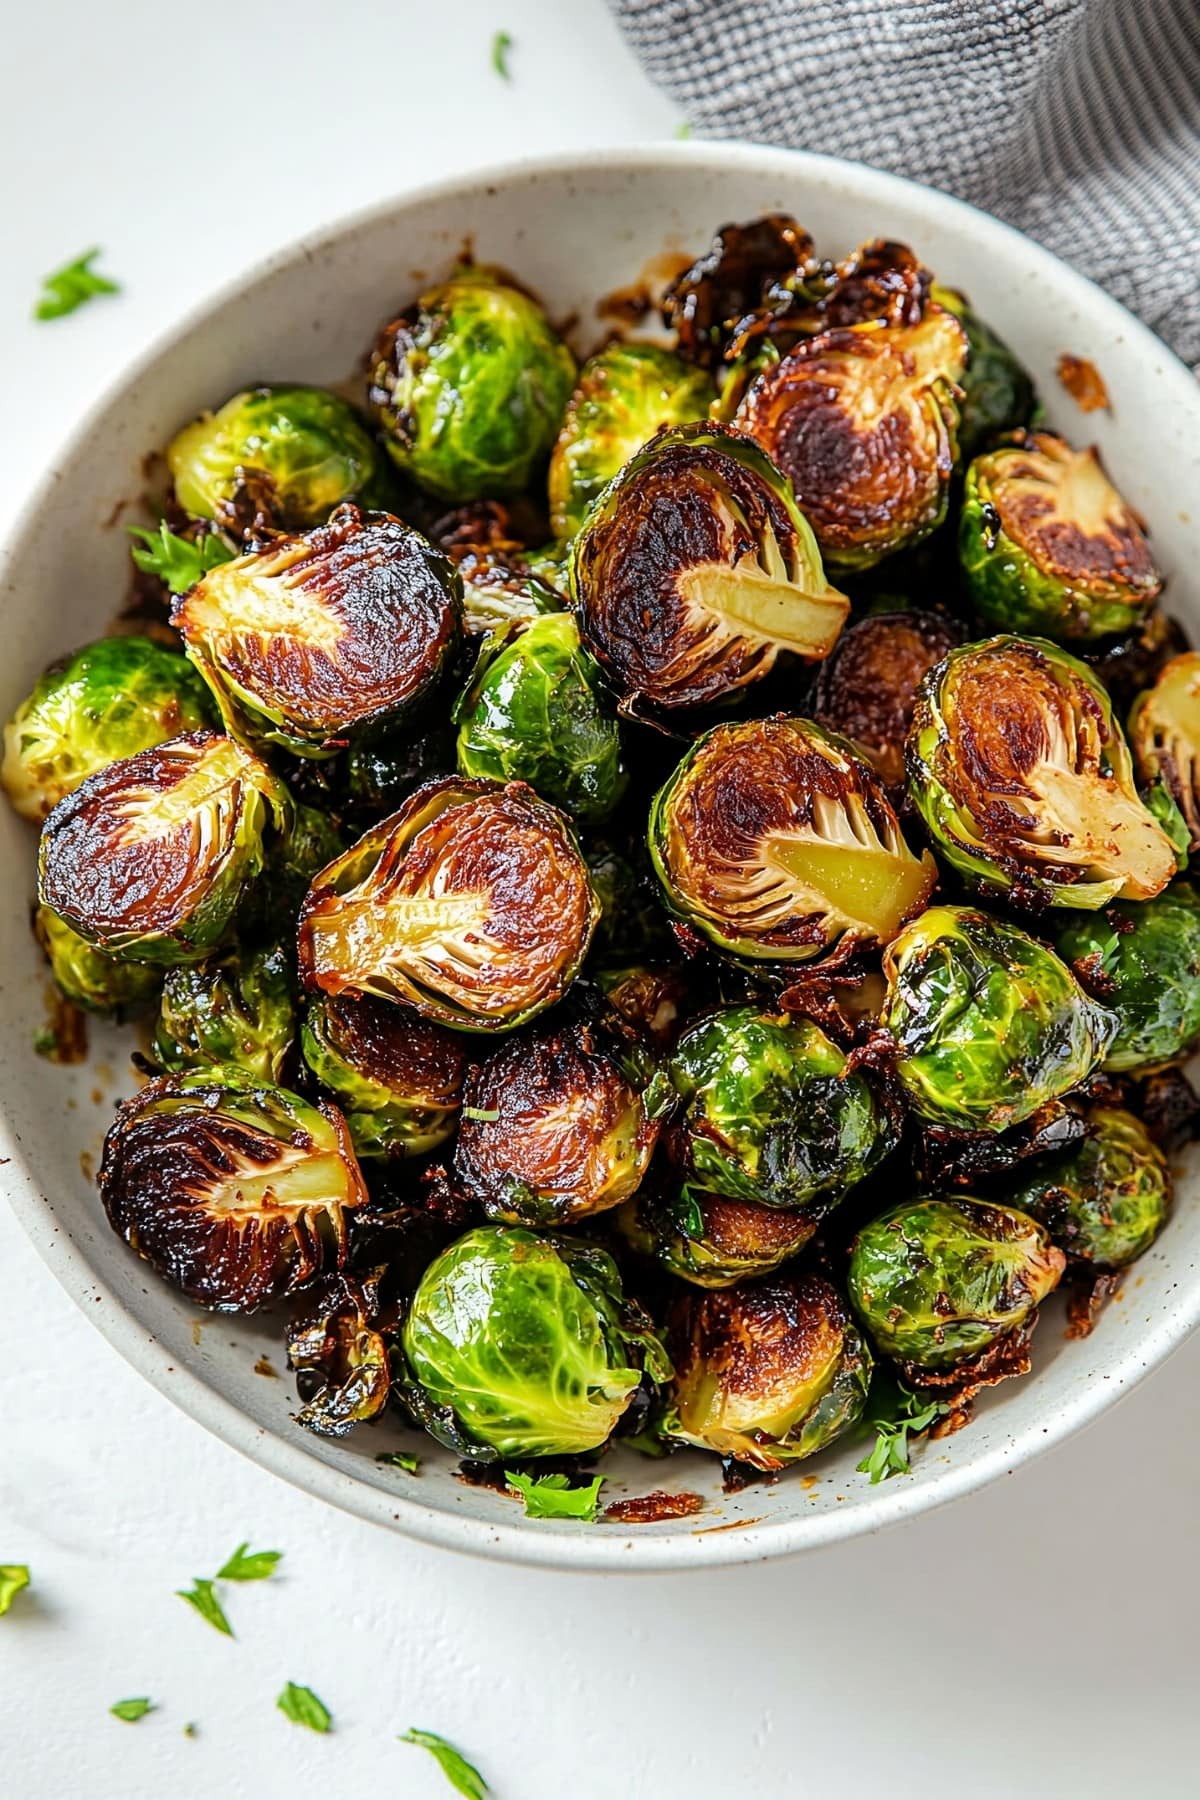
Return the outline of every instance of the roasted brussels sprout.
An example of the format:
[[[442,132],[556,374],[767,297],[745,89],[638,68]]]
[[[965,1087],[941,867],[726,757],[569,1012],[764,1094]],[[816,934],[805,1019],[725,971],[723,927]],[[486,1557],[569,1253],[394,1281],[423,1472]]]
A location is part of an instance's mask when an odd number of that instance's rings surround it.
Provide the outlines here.
[[[345,505],[322,528],[273,540],[264,548],[214,568],[174,604],[172,616],[191,657],[214,692],[229,732],[254,744],[276,744],[302,757],[329,757],[356,735],[397,725],[432,691],[445,671],[460,641],[461,587],[451,564],[416,532],[386,514],[365,515]]]
[[[550,451],[575,380],[575,360],[534,299],[486,269],[466,269],[424,295],[408,311],[382,328],[372,354],[368,400],[394,463],[425,491],[456,505],[482,496],[515,494],[527,487]]]
[[[463,623],[465,631],[473,637],[486,636],[510,626],[566,611],[566,598],[545,580],[522,565],[515,565],[487,558],[464,558],[457,566],[463,583]]]
[[[917,858],[906,845],[893,809],[876,775],[841,741],[806,720],[779,717],[718,726],[698,741],[651,804],[649,836],[652,859],[671,911],[721,949],[746,960],[803,961],[820,955],[837,943],[885,944],[926,902],[936,881],[936,868],[928,852]]]
[[[359,1281],[343,1273],[325,1278],[309,1297],[303,1316],[290,1324],[287,1335],[288,1367],[297,1373],[297,1387],[304,1404],[295,1417],[297,1423],[320,1436],[339,1439],[357,1424],[378,1415],[387,1403],[390,1387],[390,1363],[387,1339],[377,1327],[378,1285],[381,1270]]]
[[[599,668],[580,642],[578,627],[570,614],[561,611],[500,632],[484,645],[471,682],[454,709],[458,724],[457,759],[461,775],[528,782],[539,794],[586,824],[599,823],[617,806],[627,784],[618,723],[604,708]]]
[[[1007,1201],[1042,1223],[1069,1261],[1106,1273],[1124,1268],[1149,1248],[1166,1222],[1172,1199],[1172,1179],[1166,1159],[1137,1118],[1118,1108],[1096,1107],[1088,1112],[1088,1135],[1064,1157],[1038,1163],[1004,1194]]]
[[[690,1190],[678,1194],[660,1195],[643,1191],[621,1208],[614,1220],[623,1237],[638,1252],[654,1259],[668,1273],[705,1288],[725,1288],[748,1277],[772,1272],[806,1246],[819,1228],[820,1211],[792,1211]]]
[[[152,966],[123,961],[94,946],[45,906],[38,906],[34,919],[35,934],[47,957],[53,979],[64,996],[75,1005],[96,1013],[118,1012],[148,1003],[157,998],[163,971]]]
[[[968,463],[1000,435],[1031,424],[1037,409],[1037,396],[1031,376],[1005,342],[977,315],[963,293],[934,284],[930,297],[958,318],[966,333],[970,349],[967,367],[958,380],[962,391],[959,406],[958,444],[963,461]]]
[[[356,500],[367,506],[387,503],[379,451],[351,405],[327,389],[298,386],[260,387],[237,393],[214,413],[206,413],[178,432],[165,453],[178,505],[193,518],[209,519],[238,532],[254,526],[294,532],[322,524],[340,503]]]
[[[1188,652],[1174,657],[1163,667],[1152,687],[1145,690],[1134,703],[1129,722],[1130,736],[1140,777],[1147,783],[1161,782],[1179,807],[1188,831],[1192,854],[1200,850],[1200,653]]]
[[[820,1276],[778,1274],[723,1290],[687,1296],[678,1303],[671,1321],[669,1348],[676,1367],[671,1392],[678,1420],[671,1434],[680,1440],[771,1472],[822,1450],[861,1416],[872,1371],[872,1357],[837,1291]]]
[[[228,1069],[158,1079],[121,1105],[107,1136],[99,1176],[100,1193],[112,1227],[165,1278],[198,1303],[223,1311],[250,1311],[272,1297],[293,1293],[324,1268],[341,1265],[345,1252],[345,1214],[368,1197],[344,1121],[336,1110]]]
[[[956,459],[957,397],[968,349],[965,331],[949,312],[931,305],[917,324],[895,326],[876,320],[803,338],[781,361],[763,370],[739,405],[735,422],[767,451],[789,481],[831,570],[861,570],[929,535],[945,518]]]
[[[1136,794],[1130,754],[1102,685],[1086,666],[1048,641],[1001,636],[953,650],[928,674],[919,693],[907,747],[909,791],[933,840],[951,865],[977,887],[1023,902],[1092,910],[1116,898],[1147,900],[1162,890],[1177,872],[1177,847]]]
[[[468,1075],[453,1167],[456,1184],[496,1221],[540,1227],[567,1225],[620,1204],[639,1187],[659,1134],[659,1114],[669,1089],[656,1078],[652,1058],[624,1032],[617,1017],[588,1007],[562,1023],[539,1025],[509,1041]]]
[[[999,1132],[1032,1116],[1041,1106],[1078,1086],[1102,1063],[1117,1030],[1117,1017],[1083,991],[1065,964],[1052,951],[1012,924],[963,906],[937,906],[910,923],[883,953],[889,988],[886,1022],[897,1044],[896,1071],[914,1111],[925,1121],[963,1131]]]
[[[643,1370],[658,1381],[671,1373],[664,1351],[648,1325],[625,1300],[616,1265],[606,1251],[578,1239],[542,1236],[520,1227],[490,1227],[471,1231],[430,1263],[415,1292],[402,1331],[403,1350],[417,1390],[406,1397],[433,1435],[470,1456],[521,1458],[581,1454],[606,1442],[641,1382]]]
[[[564,817],[522,784],[501,785],[462,778],[429,783],[325,870],[312,887],[302,910],[299,937],[300,968],[309,987],[331,993],[369,994],[406,1002],[430,1019],[468,1031],[508,1030],[531,1018],[565,993],[585,957],[599,911],[577,843]]]
[[[1085,987],[1096,994],[1120,1021],[1103,1066],[1110,1072],[1143,1073],[1183,1058],[1200,1038],[1200,896],[1190,884],[1177,881],[1154,899],[1141,903],[1116,903],[1101,913],[1069,918],[1057,937],[1057,949]]]
[[[850,1302],[877,1350],[917,1371],[946,1370],[977,1358],[1016,1328],[1027,1326],[1035,1309],[1060,1280],[1066,1261],[1040,1224],[1023,1212],[963,1196],[906,1200],[863,1226],[853,1241],[848,1276]]]
[[[780,310],[790,312],[797,297],[821,294],[832,277],[832,269],[816,260],[812,237],[788,214],[771,214],[744,224],[726,224],[716,233],[709,249],[675,280],[663,298],[663,322],[677,333],[681,355],[704,366],[713,366],[723,360],[751,323]]]
[[[170,1073],[237,1068],[268,1083],[278,1083],[284,1075],[295,1035],[294,987],[289,955],[279,946],[256,950],[235,949],[225,955],[170,969],[164,979],[152,1054],[159,1068]]]
[[[407,1008],[369,997],[347,993],[312,997],[301,1028],[301,1046],[307,1066],[332,1095],[344,1114],[357,1154],[362,1158],[418,1156],[436,1148],[452,1136],[459,1112],[466,1062],[461,1038],[427,1021]]]
[[[846,738],[864,756],[890,790],[902,786],[905,773],[905,745],[920,684],[927,671],[963,639],[961,631],[946,615],[912,610],[873,614],[850,625],[818,670],[809,713],[821,726]]]
[[[973,460],[967,472],[959,532],[960,557],[975,607],[983,619],[1002,630],[1041,634],[1056,640],[1089,640],[1136,629],[1164,585],[1137,517],[1106,477],[1094,448],[1077,452],[1054,433],[1030,431],[1018,444],[1002,446]]]
[[[678,1041],[669,1065],[670,1078],[685,1110],[669,1129],[673,1159],[691,1188],[772,1207],[805,1208],[828,1206],[865,1177],[896,1143],[895,1127],[862,1072],[849,1069],[843,1052],[810,1020],[743,1006],[714,1012],[689,1025]]]
[[[300,910],[312,881],[325,867],[343,853],[347,842],[329,814],[304,803],[293,803],[287,832],[270,842],[262,872],[238,912],[238,934],[271,945],[293,934]]]
[[[43,826],[38,857],[38,899],[90,942],[123,959],[169,965],[201,958],[225,938],[244,890],[263,867],[265,834],[286,821],[287,796],[263,763],[231,739],[197,731],[105,767],[60,802]]]
[[[699,423],[662,432],[632,458],[597,499],[572,546],[571,587],[583,639],[630,708],[674,711],[724,702],[769,673],[782,650],[817,660],[829,652],[845,619],[849,602],[827,584],[814,538],[783,477],[756,444],[724,427]]]
[[[519,621],[566,609],[566,576],[562,569],[566,546],[553,545],[537,551],[528,549],[503,501],[480,501],[454,510],[432,523],[430,537],[455,565],[463,583],[463,622],[468,634],[485,635]]]
[[[691,996],[686,978],[679,968],[634,965],[625,967],[600,969],[596,976],[597,985],[615,1011],[649,1043],[660,1051],[673,1047],[683,1017],[690,1008]]]
[[[215,713],[202,681],[184,658],[143,637],[104,638],[47,669],[5,727],[0,781],[14,809],[26,819],[39,823],[87,778],[117,760],[154,747],[183,732],[200,730],[212,724]]]
[[[602,965],[630,965],[640,960],[670,953],[674,948],[658,887],[643,844],[618,846],[606,838],[593,838],[585,854],[589,877],[601,910],[592,948],[593,960]]]
[[[716,392],[708,375],[669,351],[647,343],[617,343],[608,346],[583,364],[551,457],[549,476],[550,522],[557,537],[564,540],[574,537],[599,492],[659,429],[706,418]]]

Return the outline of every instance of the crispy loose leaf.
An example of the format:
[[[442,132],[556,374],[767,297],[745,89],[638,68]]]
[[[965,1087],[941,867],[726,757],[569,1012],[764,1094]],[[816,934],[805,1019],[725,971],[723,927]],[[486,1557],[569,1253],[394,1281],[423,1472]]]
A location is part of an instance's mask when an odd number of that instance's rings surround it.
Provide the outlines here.
[[[455,1747],[436,1734],[415,1728],[411,1728],[400,1737],[399,1741],[424,1748],[434,1756],[451,1786],[468,1800],[480,1800],[491,1791],[479,1771],[463,1757]]]

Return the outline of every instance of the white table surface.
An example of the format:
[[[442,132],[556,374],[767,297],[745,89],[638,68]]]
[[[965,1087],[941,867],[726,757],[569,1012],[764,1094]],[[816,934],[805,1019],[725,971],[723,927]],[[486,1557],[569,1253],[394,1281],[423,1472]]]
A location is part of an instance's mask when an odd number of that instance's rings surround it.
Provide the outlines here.
[[[8,1800],[251,1800],[376,1792],[434,1800],[451,1792],[427,1757],[394,1741],[411,1723],[443,1733],[474,1756],[502,1800],[741,1800],[741,1796],[1032,1797],[1181,1796],[1200,1792],[1197,1670],[1200,1341],[1085,1435],[985,1493],[888,1534],[789,1562],[687,1576],[573,1578],[456,1559],[347,1518],[280,1484],[201,1431],[135,1376],[80,1315],[0,1209],[0,1561],[28,1561],[35,1586],[0,1623],[0,1793]],[[0,34],[0,420],[0,528],[85,405],[180,312],[268,248],[408,183],[521,153],[668,138],[677,118],[626,54],[601,0],[344,0],[337,6],[218,0],[188,10],[142,0],[39,0],[6,9]],[[230,1592],[236,1642],[216,1635],[172,1591],[216,1567],[240,1539],[287,1552],[279,1578]],[[53,326],[28,320],[39,276],[94,242],[126,292]],[[326,1739],[290,1726],[273,1706],[285,1679],[310,1684],[334,1710],[337,1731]],[[112,1700],[147,1693],[162,1709],[133,1727],[106,1715]],[[498,27],[514,35],[511,85],[492,74],[488,48]]]

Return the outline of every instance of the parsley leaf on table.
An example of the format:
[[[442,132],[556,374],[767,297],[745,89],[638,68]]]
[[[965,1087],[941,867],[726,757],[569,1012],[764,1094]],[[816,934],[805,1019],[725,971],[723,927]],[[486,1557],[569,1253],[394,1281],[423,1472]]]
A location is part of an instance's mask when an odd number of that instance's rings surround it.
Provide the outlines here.
[[[218,1579],[240,1581],[253,1581],[265,1579],[271,1576],[282,1557],[282,1552],[271,1550],[250,1553],[248,1543],[240,1544],[216,1575]]]
[[[98,295],[119,293],[119,284],[93,271],[90,265],[101,252],[98,248],[92,248],[75,260],[43,278],[43,291],[34,308],[34,317],[40,321],[49,321],[68,315]]]
[[[399,1741],[425,1748],[435,1757],[450,1784],[468,1800],[482,1800],[491,1791],[479,1771],[463,1757],[455,1747],[436,1734],[411,1727],[400,1737]]]
[[[136,1722],[145,1717],[150,1711],[155,1710],[154,1703],[147,1697],[136,1697],[118,1701],[109,1708],[110,1713],[115,1717],[125,1722]]]
[[[30,1585],[30,1572],[27,1565],[0,1565],[0,1616],[6,1613],[16,1595],[22,1590]]]
[[[213,1581],[206,1578],[194,1578],[192,1590],[176,1590],[177,1594],[196,1610],[202,1618],[222,1634],[233,1638],[234,1634],[215,1592]]]
[[[507,62],[507,55],[513,44],[512,36],[506,31],[501,30],[496,32],[492,42],[491,59],[493,69],[502,79],[511,80],[511,75]]]
[[[277,1706],[291,1722],[320,1733],[329,1733],[332,1728],[332,1716],[326,1706],[310,1688],[288,1681],[276,1701]]]

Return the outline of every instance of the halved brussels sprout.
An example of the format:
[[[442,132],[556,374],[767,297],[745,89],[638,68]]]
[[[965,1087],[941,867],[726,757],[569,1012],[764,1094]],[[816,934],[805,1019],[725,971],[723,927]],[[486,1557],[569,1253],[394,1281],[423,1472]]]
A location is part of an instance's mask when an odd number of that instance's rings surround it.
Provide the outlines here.
[[[1200,850],[1200,653],[1186,652],[1167,661],[1154,683],[1137,698],[1130,715],[1129,732],[1140,776],[1145,783],[1161,781],[1177,804],[1188,829],[1192,854]]]
[[[219,703],[228,731],[253,743],[276,744],[300,756],[328,757],[355,735],[400,723],[438,684],[460,641],[461,585],[450,563],[415,531],[386,514],[365,515],[345,505],[322,528],[273,540],[264,548],[214,568],[173,604],[172,621]]]
[[[1097,1107],[1088,1111],[1088,1136],[1064,1157],[1041,1162],[1005,1193],[1006,1200],[1042,1223],[1070,1262],[1108,1273],[1126,1267],[1151,1246],[1166,1222],[1172,1201],[1172,1179],[1167,1160],[1137,1118],[1118,1108]]]
[[[897,1043],[896,1071],[914,1111],[923,1119],[961,1131],[999,1132],[1032,1116],[1041,1106],[1078,1086],[1102,1063],[1117,1030],[1117,1017],[1085,993],[1064,963],[1051,950],[1012,924],[964,906],[934,906],[906,927],[883,954],[889,989],[886,1023]]]
[[[770,1273],[800,1252],[817,1232],[821,1216],[818,1211],[792,1211],[690,1190],[666,1196],[644,1191],[623,1206],[614,1220],[618,1229],[634,1250],[655,1260],[668,1273],[705,1288],[724,1288],[752,1276]]]
[[[571,549],[571,587],[583,638],[631,709],[648,707],[668,712],[726,701],[770,672],[782,650],[818,660],[831,650],[850,603],[827,583],[815,540],[783,477],[757,445],[724,427],[699,423],[662,432],[631,459],[595,502]]]
[[[287,1335],[287,1366],[297,1373],[297,1389],[304,1403],[294,1420],[320,1437],[341,1438],[357,1424],[381,1414],[390,1391],[390,1363],[387,1339],[377,1327],[379,1270],[359,1281],[343,1273],[324,1279],[310,1296],[303,1316],[290,1324]]]
[[[959,379],[962,392],[959,408],[958,444],[964,463],[969,462],[1001,434],[1029,425],[1037,410],[1037,397],[1032,378],[1006,343],[975,312],[964,294],[934,283],[930,298],[960,319],[971,347],[966,369]]]
[[[871,1355],[837,1291],[820,1276],[781,1274],[681,1299],[672,1315],[669,1344],[676,1371],[670,1392],[678,1415],[672,1437],[771,1472],[823,1449],[858,1420],[863,1410],[873,1365]]]
[[[1082,983],[1116,1014],[1119,1024],[1103,1066],[1110,1072],[1144,1073],[1183,1058],[1200,1038],[1200,896],[1190,884],[1178,880],[1152,900],[1140,903],[1116,903],[1100,914],[1071,917],[1057,935],[1057,949]]]
[[[236,1068],[269,1083],[278,1083],[284,1075],[295,1033],[294,983],[288,954],[279,946],[257,950],[235,949],[222,956],[168,970],[163,986],[158,1021],[152,1047],[154,1062],[169,1073]]]
[[[472,680],[455,707],[458,769],[464,776],[527,782],[542,796],[588,825],[600,822],[617,806],[627,784],[618,723],[604,708],[600,670],[581,644],[577,624],[569,613],[559,612],[499,632],[483,646]]]
[[[369,994],[409,1003],[427,1018],[468,1031],[508,1030],[528,1020],[565,993],[585,957],[599,911],[575,837],[563,816],[522,784],[501,785],[462,778],[429,783],[323,872],[311,889],[300,916],[300,966],[308,987],[331,993]]]
[[[203,682],[183,657],[141,636],[105,638],[48,668],[5,727],[0,782],[17,814],[39,824],[65,796],[76,790],[84,780],[115,761],[160,744],[180,733],[204,729],[214,721],[214,710]]]
[[[615,1261],[600,1247],[567,1236],[546,1237],[516,1226],[473,1230],[447,1249],[428,1266],[413,1296],[402,1334],[403,1351],[418,1390],[405,1399],[438,1440],[474,1458],[559,1456],[583,1453],[603,1445],[628,1407],[646,1372],[654,1379],[665,1379],[670,1371],[664,1350],[645,1320],[626,1302]]]
[[[351,404],[323,388],[291,385],[260,387],[236,393],[214,413],[206,413],[176,434],[165,455],[178,503],[192,518],[210,519],[238,532],[255,525],[294,532],[322,524],[337,505],[355,499],[368,506],[386,503],[379,451]]]
[[[848,1275],[849,1301],[878,1351],[919,1371],[949,1369],[980,1356],[1013,1330],[1028,1325],[1039,1303],[1058,1285],[1066,1260],[1040,1224],[1023,1212],[964,1196],[905,1200],[862,1227],[853,1241]]]
[[[1105,475],[1095,448],[1077,452],[1053,432],[1029,432],[1018,445],[1006,445],[973,460],[967,472],[959,533],[960,556],[975,607],[983,619],[1003,630],[1042,634],[1056,640],[1090,640],[1136,628],[1163,586],[1139,520]]]
[[[53,979],[64,996],[75,1005],[96,1013],[119,1012],[151,1002],[157,997],[163,974],[159,968],[120,960],[88,942],[47,907],[38,906],[34,922],[35,934],[47,957]]]
[[[574,537],[599,492],[659,429],[706,418],[716,392],[708,375],[669,351],[650,344],[617,342],[606,347],[583,364],[551,457],[549,476],[550,522],[557,537],[565,540]]]
[[[779,717],[718,726],[698,741],[651,804],[649,839],[651,856],[671,911],[721,949],[746,960],[801,961],[817,957],[839,941],[867,945],[889,942],[905,921],[924,906],[936,882],[936,866],[927,851],[918,859],[905,842],[894,811],[876,775],[841,741],[806,720]]]
[[[961,630],[943,614],[915,610],[877,613],[852,623],[842,634],[829,657],[819,666],[809,712],[817,723],[851,741],[891,790],[904,784],[905,744],[912,720],[918,688],[927,671],[963,639]]]
[[[60,802],[43,826],[38,857],[38,900],[96,946],[125,959],[169,965],[201,958],[225,938],[242,895],[264,864],[264,840],[271,825],[283,826],[288,812],[287,795],[263,763],[233,740],[208,732],[194,732],[105,767]]]
[[[653,1060],[624,1036],[617,1018],[589,1009],[557,1026],[542,1025],[509,1041],[469,1073],[453,1167],[457,1185],[498,1222],[538,1226],[568,1225],[622,1203],[636,1190],[646,1172],[659,1132],[659,1115],[666,1090],[655,1080]]]
[[[1049,641],[1001,636],[953,650],[928,674],[919,693],[907,748],[909,791],[937,848],[973,885],[1022,902],[1094,910],[1117,898],[1145,900],[1160,892],[1175,875],[1179,861],[1176,846],[1136,793],[1130,754],[1102,685],[1085,665]]]
[[[453,1134],[461,1101],[466,1059],[461,1039],[395,1003],[347,993],[312,997],[301,1028],[301,1048],[308,1067],[332,1094],[343,1113],[359,1157],[415,1157],[437,1148]]]
[[[701,1191],[779,1208],[827,1207],[868,1174],[897,1143],[895,1126],[863,1073],[849,1068],[842,1052],[811,1020],[742,1006],[714,1012],[689,1026],[678,1040],[669,1065],[670,1078],[685,1110],[668,1130],[673,1159],[689,1185]]]
[[[372,353],[368,400],[393,461],[425,491],[456,505],[482,496],[515,494],[527,487],[550,451],[575,380],[575,359],[532,297],[485,269],[466,269],[421,297],[408,311],[382,328]]]
[[[107,1136],[99,1176],[100,1193],[112,1227],[167,1280],[197,1302],[221,1311],[250,1311],[272,1297],[294,1293],[322,1269],[341,1265],[346,1251],[346,1212],[366,1203],[368,1197],[344,1121],[336,1110],[228,1069],[155,1080],[121,1106]]]
[[[734,421],[766,450],[789,480],[832,570],[861,570],[929,535],[944,520],[957,457],[958,385],[969,353],[965,331],[950,313],[932,304],[918,323],[895,326],[876,320],[803,338],[779,363],[765,369],[743,398]]]

